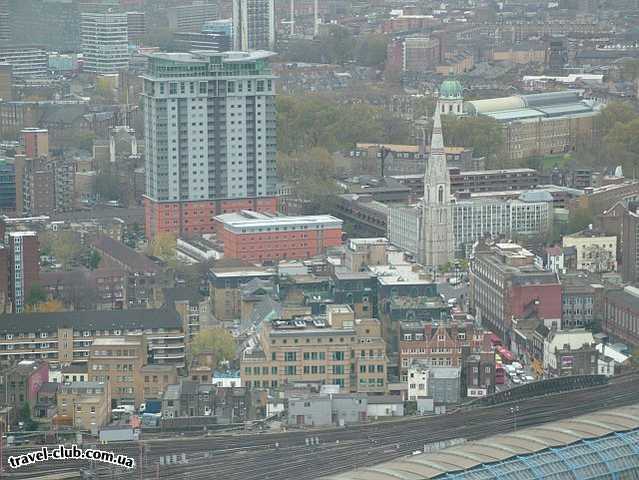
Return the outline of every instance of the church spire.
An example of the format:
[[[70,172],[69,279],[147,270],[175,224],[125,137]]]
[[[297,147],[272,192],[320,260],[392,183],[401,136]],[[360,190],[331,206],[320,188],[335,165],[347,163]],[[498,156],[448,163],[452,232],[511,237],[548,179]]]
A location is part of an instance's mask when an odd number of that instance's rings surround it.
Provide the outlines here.
[[[447,202],[450,192],[450,183],[445,151],[441,120],[440,103],[438,102],[435,110],[433,128],[431,138],[430,150],[424,176],[424,202],[429,203],[439,201],[442,193]],[[439,192],[443,189],[443,192]]]
[[[440,105],[438,101],[435,110],[433,128],[431,138],[430,156],[432,159],[433,155],[445,155],[444,148],[444,143],[442,130],[440,110]]]

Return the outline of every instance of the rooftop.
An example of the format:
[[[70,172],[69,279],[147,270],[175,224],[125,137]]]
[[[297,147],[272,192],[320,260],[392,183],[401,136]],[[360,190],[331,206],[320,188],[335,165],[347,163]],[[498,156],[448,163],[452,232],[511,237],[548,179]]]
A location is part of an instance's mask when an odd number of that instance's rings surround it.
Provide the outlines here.
[[[98,235],[93,241],[93,246],[107,255],[113,258],[124,266],[128,270],[134,272],[157,273],[161,270],[152,260],[129,247],[105,235]]]
[[[226,229],[244,232],[249,228],[254,229],[283,229],[298,230],[310,228],[320,228],[324,227],[341,228],[343,221],[336,217],[329,215],[284,216],[275,216],[246,210],[236,213],[229,213],[216,216],[215,220],[223,224]]]
[[[183,325],[176,310],[168,309],[136,309],[105,311],[88,311],[25,313],[0,315],[0,335],[10,333],[55,332],[60,328],[72,328],[79,331],[112,330],[131,331],[153,329],[179,329]]]

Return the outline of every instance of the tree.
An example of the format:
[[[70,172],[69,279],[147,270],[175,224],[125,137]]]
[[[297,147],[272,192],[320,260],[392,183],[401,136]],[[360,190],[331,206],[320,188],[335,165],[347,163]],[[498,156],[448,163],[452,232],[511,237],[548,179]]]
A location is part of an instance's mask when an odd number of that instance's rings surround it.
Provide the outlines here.
[[[583,230],[593,223],[594,217],[592,210],[588,207],[584,206],[580,206],[570,212],[569,217],[569,224],[568,228],[570,233],[578,232]]]
[[[72,262],[81,251],[80,243],[78,238],[73,232],[65,230],[56,232],[45,232],[40,237],[43,252],[47,252],[54,256],[59,263],[67,270]]]
[[[165,261],[172,260],[175,256],[175,251],[177,240],[175,234],[169,233],[160,233],[155,236],[150,246],[150,254]]]
[[[117,201],[121,200],[122,194],[122,188],[119,176],[109,170],[103,170],[96,176],[95,183],[95,193],[98,194],[101,200],[106,201],[116,200]]]
[[[34,283],[31,287],[27,296],[26,301],[27,306],[34,306],[47,300],[47,296],[45,291],[40,284]]]
[[[85,266],[91,270],[96,270],[99,266],[101,259],[101,257],[98,251],[92,249],[86,258],[86,262]]]
[[[445,141],[447,145],[452,145],[473,148],[474,156],[486,156],[488,167],[504,167],[503,162],[503,149],[504,143],[503,126],[493,118],[483,116],[471,117],[458,117],[451,115],[444,115],[442,118],[442,129],[444,133]]]
[[[355,55],[355,60],[359,65],[368,66],[380,66],[384,64],[386,60],[387,51],[387,47],[389,39],[386,35],[375,33],[371,33],[358,40]]]
[[[602,110],[595,120],[596,124],[596,129],[601,136],[604,137],[610,132],[617,128],[617,124],[626,124],[637,118],[637,112],[627,103],[618,101],[614,101],[607,104]]]
[[[194,338],[191,345],[191,350],[194,357],[204,353],[212,355],[213,359],[213,364],[217,366],[224,361],[230,361],[234,359],[236,355],[236,350],[237,346],[234,338],[228,331],[222,328],[211,328],[200,331]]]

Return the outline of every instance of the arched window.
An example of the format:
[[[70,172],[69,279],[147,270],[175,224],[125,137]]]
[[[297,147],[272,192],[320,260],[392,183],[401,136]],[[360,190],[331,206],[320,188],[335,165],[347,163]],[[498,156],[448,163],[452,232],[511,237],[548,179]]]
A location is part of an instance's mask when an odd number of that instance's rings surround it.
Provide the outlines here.
[[[453,105],[449,105],[449,112],[452,112],[453,107],[451,106]]]
[[[440,185],[438,188],[438,203],[443,203],[444,199],[444,187]]]
[[[441,111],[442,113],[446,113],[445,110],[445,104],[442,104]]]
[[[430,188],[427,184],[426,189],[426,193],[425,197],[426,203],[430,203],[431,202],[430,193]]]

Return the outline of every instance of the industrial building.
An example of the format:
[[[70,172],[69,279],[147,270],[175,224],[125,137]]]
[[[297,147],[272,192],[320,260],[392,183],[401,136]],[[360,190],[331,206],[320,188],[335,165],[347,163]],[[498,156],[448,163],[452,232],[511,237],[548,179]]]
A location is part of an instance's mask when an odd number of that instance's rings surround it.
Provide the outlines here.
[[[510,160],[518,160],[535,155],[539,156],[566,153],[575,150],[578,139],[592,139],[594,128],[594,117],[600,112],[597,102],[583,98],[581,91],[575,90],[562,91],[538,94],[523,95],[463,102],[465,114],[486,116],[494,119],[503,125],[504,148]]]

